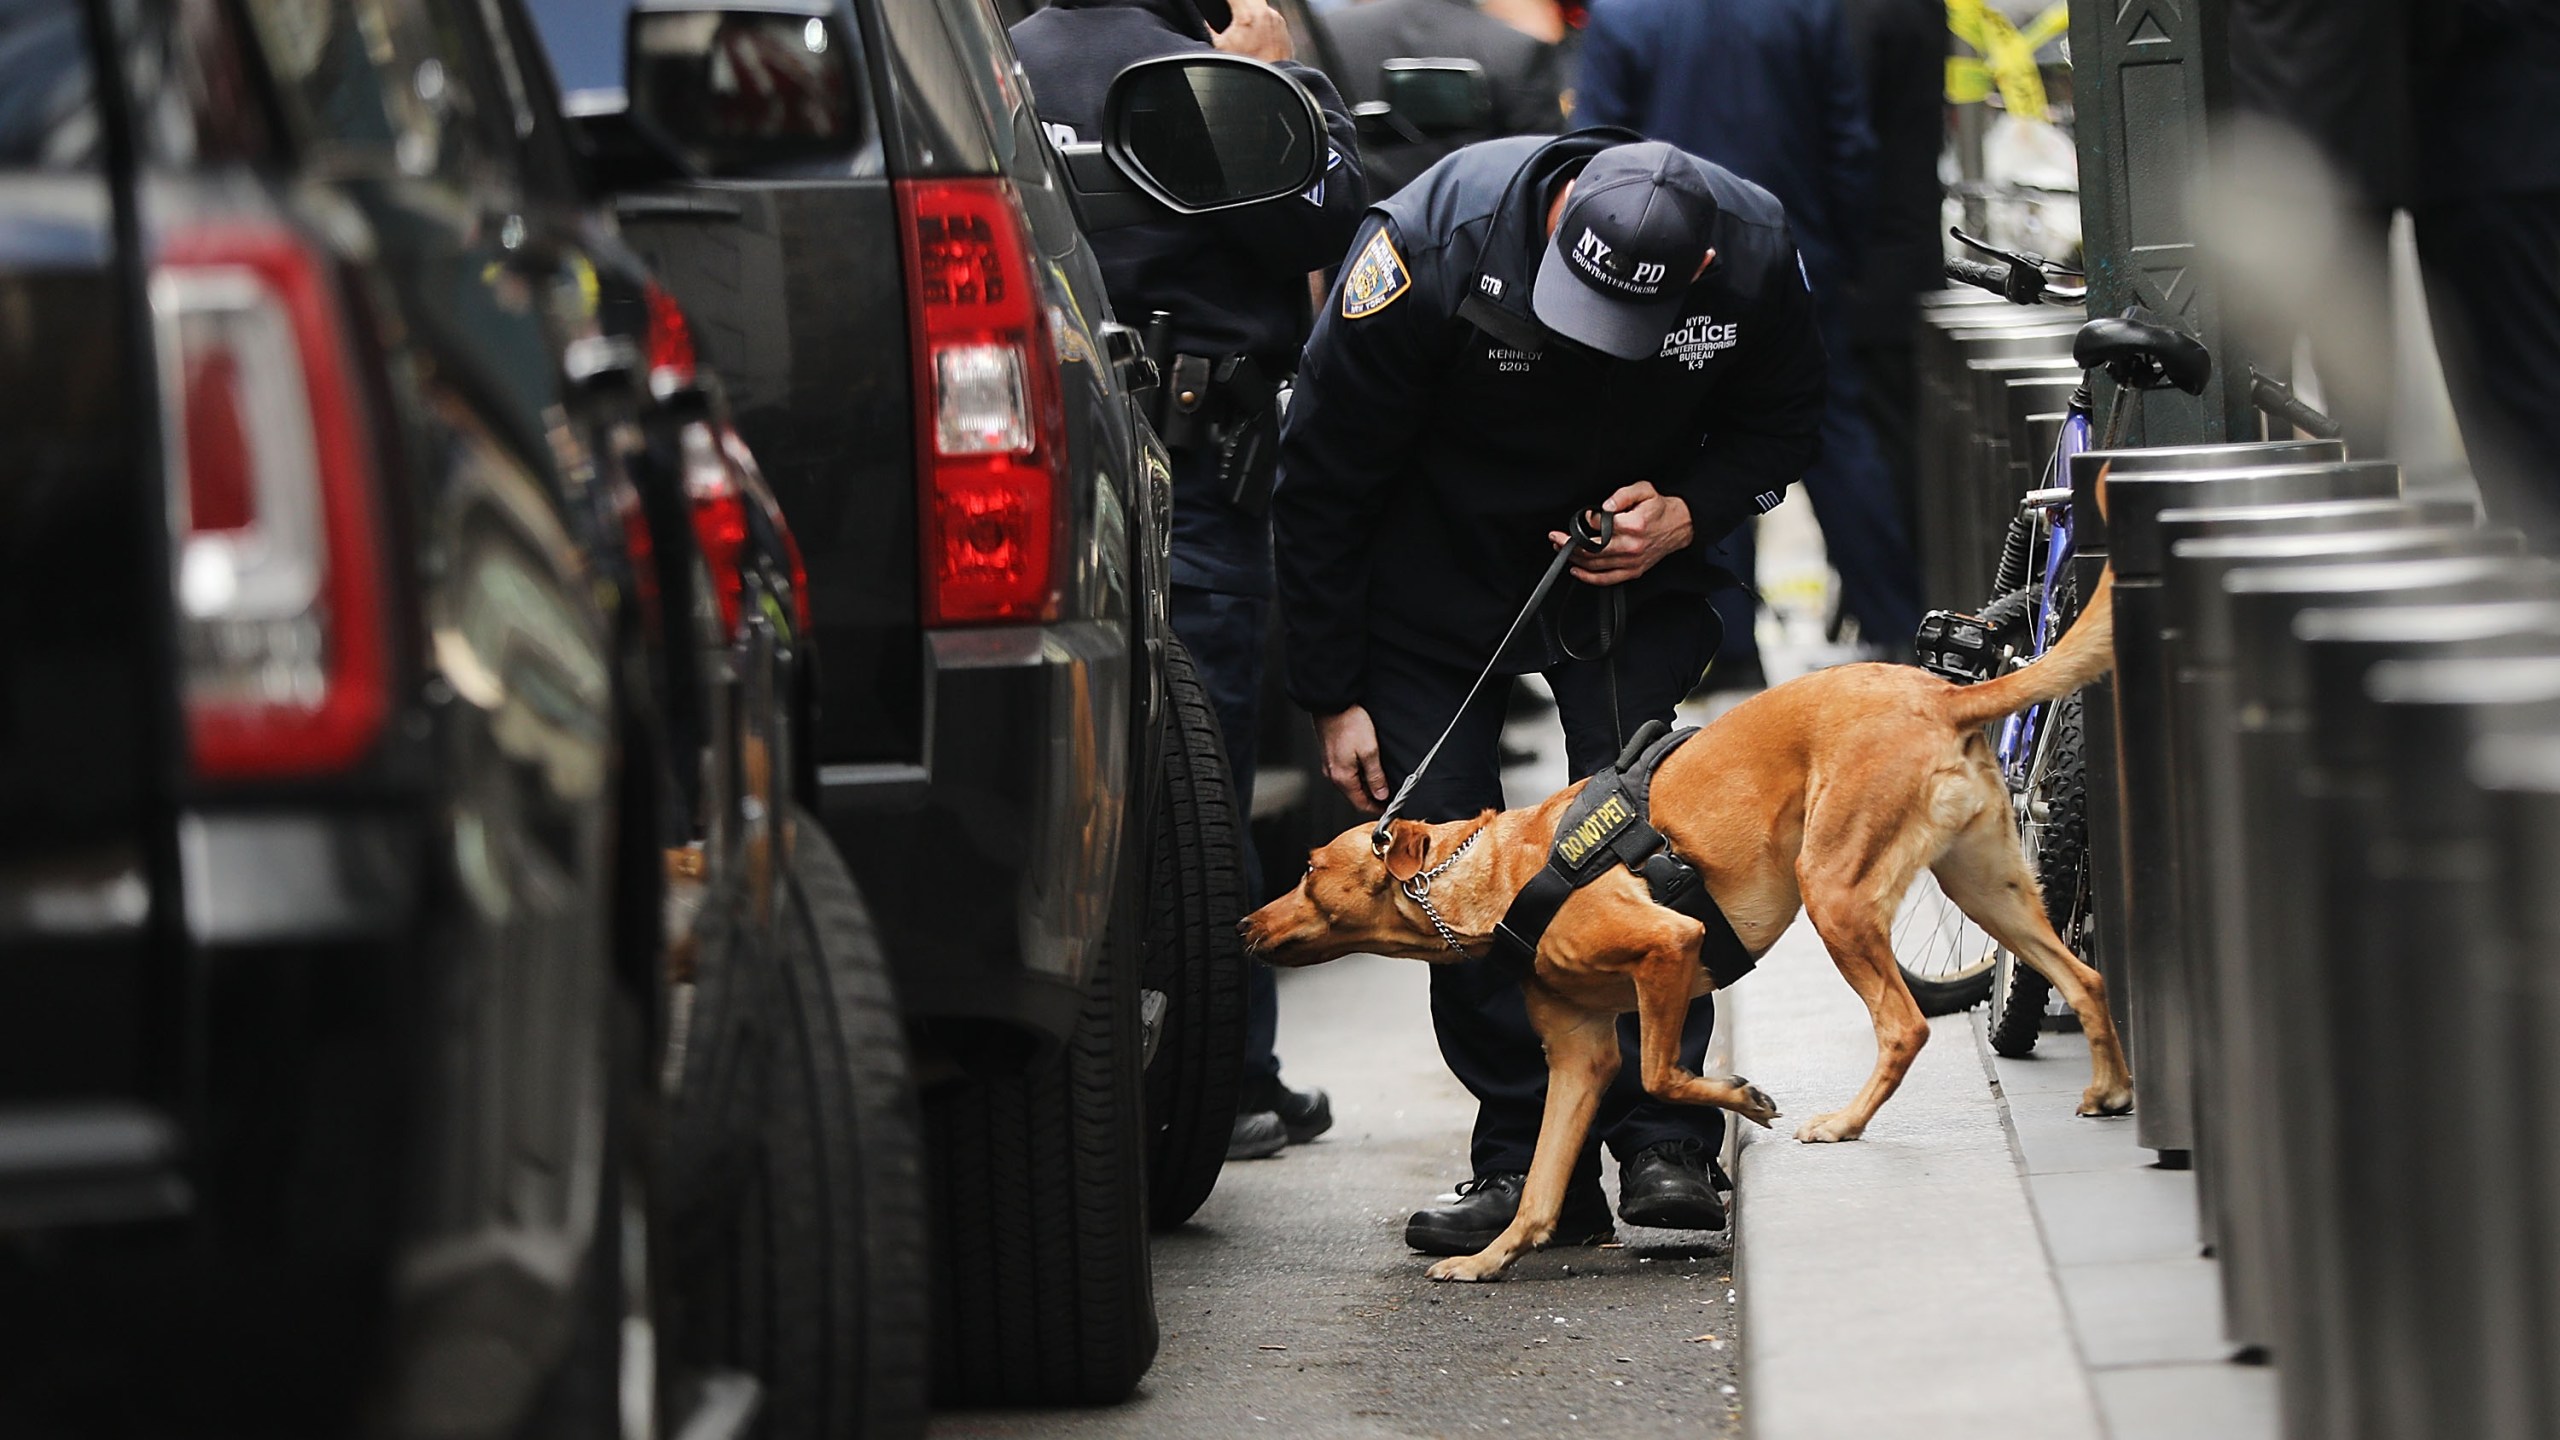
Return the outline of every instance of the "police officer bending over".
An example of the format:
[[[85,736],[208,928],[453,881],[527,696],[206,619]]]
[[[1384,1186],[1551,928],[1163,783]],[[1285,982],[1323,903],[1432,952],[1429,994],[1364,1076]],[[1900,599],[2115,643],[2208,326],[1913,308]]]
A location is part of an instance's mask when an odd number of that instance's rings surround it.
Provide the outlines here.
[[[1209,1],[1230,23],[1215,32],[1188,0],[1057,0],[1010,31],[1042,124],[1061,142],[1100,138],[1105,90],[1120,70],[1139,59],[1217,49],[1277,64],[1316,98],[1331,137],[1326,170],[1306,193],[1242,209],[1106,231],[1091,237],[1114,310],[1128,324],[1165,311],[1148,342],[1165,374],[1157,425],[1174,461],[1171,625],[1196,663],[1218,714],[1239,805],[1249,813],[1271,576],[1268,504],[1276,463],[1279,398],[1305,332],[1309,274],[1337,261],[1367,202],[1348,108],[1322,73],[1289,62],[1295,50],[1285,20],[1263,0]],[[1332,1123],[1326,1096],[1282,1085],[1275,1051],[1276,999],[1269,967],[1254,965],[1250,977],[1245,1085],[1230,1158],[1256,1158],[1312,1138]],[[1257,889],[1260,873],[1246,828],[1241,871]]]
[[[1587,130],[1557,139],[1505,138],[1460,149],[1371,212],[1307,348],[1283,436],[1274,518],[1291,696],[1316,716],[1328,774],[1361,810],[1374,814],[1443,728],[1536,582],[1575,511],[1596,507],[1615,514],[1615,539],[1588,557],[1498,666],[1502,674],[1544,673],[1556,695],[1573,773],[1597,771],[1646,720],[1668,717],[1709,665],[1721,633],[1707,594],[1723,581],[1701,552],[1778,497],[1814,457],[1824,410],[1825,355],[1785,214],[1769,193],[1681,150],[1615,130]],[[1479,1101],[1470,1179],[1455,1204],[1414,1214],[1406,1240],[1428,1254],[1472,1254],[1510,1222],[1539,1129],[1546,1067],[1514,974],[1480,958],[1433,968],[1432,1017],[1446,1062]],[[1620,1218],[1644,1226],[1713,1229],[1725,1224],[1710,1158],[1722,1135],[1722,1111],[1654,1102],[1642,1093],[1633,1024],[1621,1019],[1626,1060],[1593,1126],[1621,1160]],[[1433,822],[1501,806],[1499,742],[1508,685],[1493,684],[1471,704],[1403,813]],[[1594,1149],[1581,1158],[1553,1244],[1599,1243],[1613,1234]],[[1700,1066],[1713,1018],[1702,998],[1684,1029],[1683,1064]]]

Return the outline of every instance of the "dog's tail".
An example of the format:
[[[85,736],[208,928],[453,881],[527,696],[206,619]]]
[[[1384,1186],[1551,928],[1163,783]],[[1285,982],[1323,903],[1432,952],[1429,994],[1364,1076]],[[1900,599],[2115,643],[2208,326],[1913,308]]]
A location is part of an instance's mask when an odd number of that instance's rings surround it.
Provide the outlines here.
[[[1984,683],[1950,689],[1944,700],[1947,718],[1961,730],[1983,725],[2037,703],[2061,699],[2106,674],[2112,667],[2112,566],[2105,569],[2088,603],[2055,648],[2025,666]]]

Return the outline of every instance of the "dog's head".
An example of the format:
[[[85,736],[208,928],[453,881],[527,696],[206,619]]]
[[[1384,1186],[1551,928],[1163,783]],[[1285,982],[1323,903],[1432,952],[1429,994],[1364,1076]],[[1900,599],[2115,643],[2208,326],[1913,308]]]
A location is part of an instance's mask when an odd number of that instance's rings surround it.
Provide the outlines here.
[[[1452,958],[1418,907],[1403,898],[1400,888],[1432,862],[1436,849],[1433,825],[1399,820],[1390,825],[1390,842],[1382,854],[1372,846],[1372,825],[1358,825],[1310,854],[1307,871],[1295,888],[1244,918],[1238,927],[1250,952],[1274,965],[1296,967],[1319,964],[1359,952],[1425,959]],[[1451,832],[1451,844],[1459,837],[1458,827],[1437,827]]]

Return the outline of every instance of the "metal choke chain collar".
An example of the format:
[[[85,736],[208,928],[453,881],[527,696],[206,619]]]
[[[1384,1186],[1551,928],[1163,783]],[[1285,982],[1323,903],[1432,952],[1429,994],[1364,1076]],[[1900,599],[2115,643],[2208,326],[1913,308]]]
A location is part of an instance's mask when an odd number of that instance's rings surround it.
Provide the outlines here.
[[[1401,883],[1400,887],[1405,896],[1420,906],[1448,948],[1461,959],[1472,959],[1454,928],[1446,921],[1429,897],[1432,882],[1450,868],[1490,826],[1489,822],[1469,834],[1438,864]]]

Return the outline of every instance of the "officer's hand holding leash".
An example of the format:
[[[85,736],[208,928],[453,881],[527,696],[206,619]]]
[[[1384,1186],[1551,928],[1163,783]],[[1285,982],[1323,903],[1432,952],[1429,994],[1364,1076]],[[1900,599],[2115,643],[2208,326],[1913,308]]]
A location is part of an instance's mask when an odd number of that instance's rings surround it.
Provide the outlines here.
[[[1457,714],[1392,798],[1379,753],[1374,724],[1365,707],[1357,705],[1314,719],[1327,777],[1363,816],[1397,808],[1426,770],[1519,631],[1544,602],[1573,556],[1604,556],[1612,551],[1624,517],[1614,506],[1658,499],[1649,484],[1621,488],[1598,510],[1576,513],[1570,533],[1550,532],[1560,549],[1459,707]],[[1684,545],[1689,532],[1685,505],[1672,501],[1679,508],[1677,530]],[[1622,578],[1632,578],[1661,557],[1655,553]]]
[[[1619,489],[1601,504],[1601,511],[1615,517],[1614,534],[1601,549],[1575,561],[1570,568],[1574,578],[1592,586],[1618,585],[1639,577],[1672,554],[1688,547],[1695,538],[1687,503],[1678,497],[1661,495],[1650,482],[1639,481]],[[1560,548],[1574,539],[1560,531],[1550,531],[1550,543]]]
[[[1225,29],[1212,31],[1212,44],[1219,51],[1269,63],[1287,62],[1295,59],[1295,46],[1285,16],[1263,0],[1230,0],[1231,23]]]

